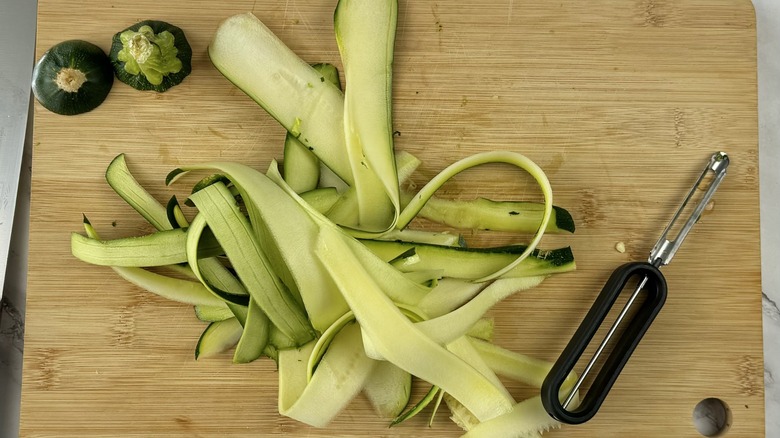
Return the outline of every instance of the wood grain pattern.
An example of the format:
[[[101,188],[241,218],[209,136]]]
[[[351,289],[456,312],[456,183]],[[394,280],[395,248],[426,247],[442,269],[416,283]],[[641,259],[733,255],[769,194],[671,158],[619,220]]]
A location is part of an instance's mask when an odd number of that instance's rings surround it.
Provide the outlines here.
[[[732,167],[710,214],[704,217],[666,272],[670,290],[668,302],[622,375],[598,416],[588,424],[549,433],[555,437],[697,437],[691,419],[694,404],[706,397],[722,397],[734,411],[730,437],[764,436],[760,286],[755,22],[751,2],[710,0],[564,1],[487,0],[478,2],[400,0],[394,83],[396,145],[421,157],[420,183],[454,160],[478,151],[506,148],[527,154],[549,172],[557,204],[570,208],[579,228],[574,236],[544,238],[548,247],[565,241],[573,246],[579,270],[547,280],[542,286],[512,298],[495,309],[498,343],[549,360],[555,359],[611,271],[622,262],[643,259],[712,151],[723,149],[732,156]],[[205,48],[221,19],[250,9],[307,61],[340,63],[331,25],[335,0],[151,2],[84,1],[77,10],[67,2],[39,0],[38,54],[59,41],[80,37],[108,50],[113,33],[145,18],[163,19],[184,28],[194,49],[193,73],[179,86],[163,94],[137,92],[118,82],[105,103],[95,111],[75,117],[55,116],[36,104],[27,320],[21,428],[23,437],[54,437],[427,436],[458,436],[458,429],[441,414],[429,430],[421,418],[392,429],[374,417],[364,399],[358,399],[327,429],[315,430],[279,416],[276,410],[276,373],[272,361],[232,366],[229,354],[196,363],[192,351],[203,326],[188,307],[167,302],[129,286],[108,269],[83,264],[69,254],[69,233],[81,230],[82,211],[105,237],[132,235],[151,230],[105,184],[102,171],[115,155],[124,151],[139,180],[163,201],[173,194],[185,195],[186,185],[164,188],[164,174],[181,163],[214,159],[235,160],[260,167],[281,156],[283,129],[210,66]],[[536,197],[524,176],[497,166],[465,173],[444,188],[447,196]],[[508,240],[509,236],[468,235],[475,244]],[[533,390],[513,385],[510,390],[520,398]],[[619,240],[627,245],[623,255],[613,249]]]

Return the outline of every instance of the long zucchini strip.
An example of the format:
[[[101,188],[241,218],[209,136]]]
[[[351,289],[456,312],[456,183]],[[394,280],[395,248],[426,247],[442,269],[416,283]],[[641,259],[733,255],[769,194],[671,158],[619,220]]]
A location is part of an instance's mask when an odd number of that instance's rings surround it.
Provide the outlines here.
[[[289,132],[286,134],[283,152],[284,158],[283,164],[285,181],[298,193],[312,190],[316,188],[319,182],[321,164],[319,158],[300,141],[296,135]],[[341,89],[338,71],[335,66],[326,63],[312,64],[312,67],[319,72],[326,81]]]
[[[544,215],[544,204],[533,202],[494,201],[486,198],[480,198],[469,200],[454,200],[431,197],[420,211],[419,216],[441,224],[460,229],[471,229],[514,232],[520,233],[536,231]],[[567,210],[557,206],[553,206],[552,218],[544,231],[550,233],[574,233],[575,225],[573,219]],[[412,193],[402,192],[402,201],[409,202],[413,197]]]
[[[462,360],[469,364],[494,384],[495,387],[503,390],[505,397],[511,400],[515,400],[504,386],[497,375],[483,359],[478,352],[465,336],[461,336],[446,345],[446,349],[454,354]]]
[[[462,235],[445,232],[435,232],[419,230],[403,229],[405,230],[391,230],[376,238],[376,240],[387,241],[397,241],[413,243],[419,243],[446,246],[453,246],[464,247],[464,239]]]
[[[394,266],[403,272],[425,271],[438,268],[444,277],[475,280],[485,276],[513,262],[518,256],[526,251],[527,247],[521,245],[487,248],[468,248],[420,243],[374,240],[362,240],[366,247],[386,261],[394,260]],[[551,250],[534,250],[529,257],[524,259],[513,268],[504,274],[502,278],[509,278],[544,275],[571,271],[575,269],[574,258],[570,247],[565,247]],[[414,256],[407,262],[403,262],[403,256],[404,252]]]
[[[169,201],[165,208],[141,186],[134,177],[127,166],[124,154],[119,154],[111,163],[106,171],[106,180],[116,193],[160,231],[185,228],[189,225],[174,195]],[[234,304],[245,304],[249,302],[244,299],[234,297],[234,295],[249,295],[242,285],[224,267],[217,258],[209,257],[199,261],[204,280],[213,286],[206,289],[221,299]],[[194,278],[189,266],[174,264],[167,267]],[[212,175],[209,182],[200,181],[197,185],[202,187],[224,178],[220,175]],[[119,274],[130,282],[134,281],[127,277],[128,272]],[[242,315],[235,314],[239,321],[243,321]],[[165,219],[163,219],[163,210],[165,210]]]
[[[449,343],[466,334],[471,327],[491,308],[500,301],[513,294],[539,285],[545,278],[544,276],[519,278],[501,279],[495,281],[484,289],[475,297],[459,308],[439,317],[417,323],[416,327],[433,341],[442,344]]]
[[[315,246],[319,228],[324,227],[337,232],[347,238],[346,233],[310,206],[287,185],[279,173],[275,162],[271,163],[267,176],[247,166],[238,163],[216,162],[197,165],[184,166],[171,172],[166,180],[170,184],[188,172],[195,170],[216,170],[228,176],[235,186],[239,188],[245,201],[262,208],[256,208],[270,236],[284,240],[277,243],[280,259],[290,270],[301,294],[313,326],[318,330],[324,330],[349,309],[331,278],[317,261],[310,249]],[[396,302],[413,305],[425,296],[429,288],[405,278],[403,274],[375,257],[366,247],[349,237],[347,241],[363,266],[373,274],[386,294]]]
[[[340,318],[333,323],[327,330],[323,331],[319,338],[317,340],[309,357],[307,367],[307,379],[310,381],[317,366],[327,350],[328,347],[339,332],[347,325],[355,321],[354,315],[350,310]]]
[[[450,312],[466,303],[486,287],[490,283],[475,283],[465,280],[444,278],[439,281],[437,286],[430,291],[416,306],[427,315],[432,318],[438,317]]]
[[[208,48],[209,57],[216,68],[230,81],[260,105],[286,129],[295,135],[331,169],[342,179],[351,185],[354,181],[350,164],[344,159],[346,152],[343,126],[344,102],[343,95],[339,89],[329,82],[315,69],[295,54],[252,13],[231,16],[220,24]]]
[[[440,387],[460,401],[482,421],[506,413],[511,409],[512,401],[504,396],[504,392],[468,364],[427,337],[414,326],[382,291],[372,277],[358,261],[342,236],[323,227],[315,252],[323,265],[333,277],[361,326],[364,338],[370,339],[375,350],[388,360],[411,374]]]
[[[538,229],[544,214],[544,204],[530,201],[496,201],[483,198],[460,200],[445,199],[432,196],[418,213],[419,217],[445,225],[460,229],[471,229],[512,232],[517,233],[533,233]],[[302,194],[307,200],[316,193],[316,205],[319,211],[324,212],[336,223],[347,222],[356,207],[356,199],[352,190],[342,192],[317,189],[311,194]],[[551,218],[544,232],[553,234],[573,233],[576,227],[572,216],[566,209],[554,205]],[[401,190],[402,207],[404,207],[414,198],[415,194],[406,190]],[[399,167],[399,180],[401,180],[404,169]]]
[[[363,267],[373,275],[383,292],[395,302],[401,304],[416,305],[431,289],[409,279],[397,270],[372,254],[365,246],[345,232],[342,228],[337,226],[302,200],[282,179],[277,167],[272,163],[267,173],[267,177],[280,188],[302,208],[317,225],[321,229],[326,229],[343,237]]]
[[[233,363],[248,363],[255,360],[261,356],[268,342],[270,330],[270,326],[269,319],[254,300],[250,300],[247,316],[243,324],[243,331],[241,337],[237,343],[233,358]]]
[[[456,162],[446,168],[426,184],[413,198],[400,214],[396,226],[401,229],[405,228],[409,223],[419,212],[434,193],[451,178],[461,172],[475,166],[490,163],[504,163],[514,165],[528,172],[540,186],[544,199],[544,213],[537,232],[528,245],[527,249],[510,264],[492,273],[475,280],[477,282],[491,280],[497,278],[511,270],[531,254],[541,240],[550,220],[552,213],[552,189],[548,179],[541,168],[531,160],[521,154],[507,151],[496,151],[476,154]]]
[[[288,357],[295,358],[295,354],[288,355],[280,351],[280,386],[279,409],[281,414],[315,427],[325,427],[340,411],[344,409],[355,396],[361,390],[377,362],[365,356],[362,350],[360,325],[350,324],[342,329],[334,339],[321,361],[310,382],[301,391],[301,386],[305,380],[305,370],[301,370],[296,364],[290,364]],[[291,372],[298,373],[303,371],[304,378],[285,375]],[[289,394],[281,394],[282,389]],[[286,368],[292,365],[292,371]],[[294,396],[300,390],[300,396]]]
[[[116,193],[160,231],[170,230],[178,228],[185,228],[189,225],[174,195],[169,201],[165,208],[141,186],[133,176],[127,165],[124,154],[119,154],[111,163],[106,172],[106,180]],[[213,291],[215,295],[229,302],[245,305],[248,301],[232,296],[236,295],[249,295],[242,285],[224,267],[215,257],[200,259],[199,263],[205,281],[211,285],[207,290]],[[206,180],[200,180],[193,189],[194,191],[225,178],[220,175],[212,175]],[[188,266],[173,264],[166,267],[194,278],[193,274]],[[162,210],[165,210],[166,220],[163,219]],[[240,321],[242,321],[241,315],[236,314]]]
[[[87,237],[77,233],[71,233],[71,249],[74,256],[88,263],[105,266],[142,267],[163,266],[187,262],[186,246],[187,232],[180,229],[160,231],[148,235],[107,240],[100,240]],[[215,238],[206,235],[196,250],[198,257],[204,257],[221,254],[222,250]]]
[[[154,273],[141,268],[112,266],[113,270],[121,277],[129,282],[150,292],[167,299],[197,306],[210,306],[214,308],[227,310],[224,301],[215,296],[200,283],[166,276]],[[85,216],[83,223],[87,237],[99,240],[100,238],[97,232]]]
[[[239,209],[234,198],[222,182],[218,182],[190,196],[208,225],[224,249],[236,272],[252,298],[263,310],[274,325],[301,346],[313,338],[314,332],[304,311],[292,297],[284,284],[278,279],[252,231],[251,226]],[[192,270],[196,269],[190,259]]]
[[[119,154],[112,161],[107,168],[105,174],[106,181],[119,196],[123,199],[143,217],[159,231],[168,230],[173,228],[168,220],[167,210],[138,183],[131,173],[126,162],[125,154]]]
[[[484,315],[489,309],[502,300],[520,291],[535,287],[544,280],[544,276],[504,279],[497,280],[488,285],[465,304],[450,312],[438,317],[415,323],[415,327],[434,342],[443,345],[453,342],[465,335]],[[384,359],[373,344],[373,340],[369,339],[366,343],[367,351],[371,352],[370,356],[379,359]]]
[[[335,223],[348,226],[359,222],[358,211],[358,199],[355,187],[346,187],[340,188],[338,181],[331,182],[323,180],[328,178],[321,177],[320,185],[324,187],[334,186],[334,191],[319,193],[317,199],[320,206],[328,205],[327,209],[318,208],[318,211],[324,214]],[[419,159],[410,153],[403,151],[397,151],[394,155],[397,173],[397,178],[399,185],[405,182],[417,168],[422,163]],[[374,234],[374,237],[378,238],[382,236]],[[327,175],[327,170],[322,171]]]
[[[200,283],[178,279],[154,273],[142,268],[126,267],[112,267],[117,274],[125,280],[149,292],[170,300],[192,305],[198,305],[211,306],[221,308],[226,308],[223,300],[213,294]]]
[[[205,283],[209,285],[211,289],[219,291],[218,295],[222,297],[229,295],[248,296],[249,294],[245,287],[234,274],[229,271],[217,258],[211,257],[198,260],[199,269],[203,277]]]
[[[312,341],[300,347],[281,350],[278,353],[277,363],[279,375],[277,405],[280,413],[286,410],[296,402],[309,384],[307,377],[307,362],[316,342]]]
[[[481,438],[512,437],[523,438],[539,436],[544,432],[560,427],[560,423],[552,418],[543,407],[540,395],[525,400],[515,405],[511,412],[478,424],[461,437],[464,438]]]
[[[560,423],[551,418],[542,407],[540,398],[537,396],[516,405],[510,413],[473,427],[465,437],[524,436],[515,434],[522,433],[530,434],[544,432],[550,429],[559,427]],[[552,367],[552,363],[508,350],[488,342],[470,338],[469,341],[485,362],[496,374],[539,388]],[[563,383],[560,391],[562,396],[567,395],[577,380],[577,375],[572,372]],[[580,398],[575,396],[573,408],[577,406]]]
[[[398,178],[393,151],[392,106],[392,67],[397,17],[397,0],[364,1],[360,0],[339,0],[334,15],[334,29],[344,69],[346,88],[344,96],[344,125],[347,156],[355,181],[353,185],[357,196],[358,222],[350,225],[364,231],[373,232],[383,232],[393,228],[400,212],[400,200]]]
[[[349,309],[334,283],[317,261],[311,250],[316,240],[318,225],[303,210],[301,206],[308,205],[303,201],[297,202],[298,197],[292,198],[282,188],[259,171],[238,163],[217,162],[183,167],[172,172],[167,180],[169,184],[189,171],[200,170],[217,171],[227,176],[239,190],[245,203],[253,205],[264,228],[268,230],[267,235],[274,239],[278,239],[274,244],[278,250],[279,258],[278,262],[286,265],[302,297],[309,317],[314,328],[322,332]],[[283,183],[282,176],[277,173],[279,183]]]
[[[492,370],[497,374],[519,382],[525,383],[536,388],[541,388],[543,382],[552,367],[552,363],[509,350],[488,342],[479,339],[469,338],[471,343]],[[572,371],[567,377],[561,386],[560,393],[562,397],[567,396],[577,381],[577,374]],[[579,403],[579,394],[574,395],[572,408],[576,408]]]
[[[552,363],[505,349],[492,343],[472,338],[468,339],[490,367],[498,374],[519,382],[525,383],[536,388],[541,388],[543,382],[552,367]],[[577,376],[573,376],[575,381]]]

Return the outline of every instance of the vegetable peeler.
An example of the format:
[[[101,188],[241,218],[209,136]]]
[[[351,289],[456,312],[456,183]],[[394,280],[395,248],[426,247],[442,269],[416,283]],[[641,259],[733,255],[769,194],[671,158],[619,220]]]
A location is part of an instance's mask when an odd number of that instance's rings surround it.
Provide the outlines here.
[[[725,152],[717,152],[712,155],[707,165],[653,248],[646,262],[631,262],[618,267],[611,275],[580,325],[543,382],[541,396],[544,408],[551,417],[563,423],[580,424],[590,420],[597,412],[632,353],[664,304],[667,294],[667,284],[659,268],[669,263],[694,225],[698,221],[726,174],[729,158]],[[635,278],[638,284],[568,394],[562,390],[563,384],[586,349],[626,285]],[[579,405],[575,403],[572,410],[567,409],[577,398],[578,391],[611,340],[631,310],[635,315],[625,322],[621,336],[617,338],[612,349]],[[704,194],[674,238],[670,241],[668,236],[679,220],[686,207],[698,190],[705,190]],[[632,308],[643,290],[646,294],[645,299]],[[706,181],[711,171],[712,175],[708,186]]]

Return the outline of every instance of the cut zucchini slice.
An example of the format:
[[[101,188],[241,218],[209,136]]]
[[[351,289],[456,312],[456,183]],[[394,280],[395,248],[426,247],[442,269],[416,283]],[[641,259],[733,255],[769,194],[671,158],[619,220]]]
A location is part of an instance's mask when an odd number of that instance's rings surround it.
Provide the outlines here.
[[[33,72],[32,91],[38,101],[48,110],[61,115],[75,115],[85,113],[98,107],[107,97],[112,87],[114,76],[108,56],[97,45],[81,40],[69,40],[57,44],[47,50],[35,66]]]
[[[136,89],[163,92],[180,83],[189,75],[192,69],[191,62],[192,50],[183,31],[179,28],[163,21],[148,20],[137,23],[114,35],[110,55],[114,70],[118,79]]]

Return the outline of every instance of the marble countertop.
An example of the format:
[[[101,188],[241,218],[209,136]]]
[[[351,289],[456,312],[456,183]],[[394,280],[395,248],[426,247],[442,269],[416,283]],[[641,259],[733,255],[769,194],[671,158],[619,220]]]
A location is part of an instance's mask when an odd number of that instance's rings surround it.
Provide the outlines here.
[[[757,17],[759,100],[759,150],[761,205],[761,234],[765,368],[766,434],[768,438],[780,437],[780,352],[780,268],[780,233],[774,224],[780,223],[780,0],[753,0]],[[5,284],[0,307],[0,389],[0,437],[18,437],[18,427],[24,324],[24,295],[26,280],[26,269],[30,184],[31,148],[28,140],[23,161],[18,202]],[[27,13],[34,14],[35,8],[31,7]],[[13,43],[2,41],[0,44]]]
[[[765,374],[766,435],[769,438],[780,437],[780,361],[780,308],[780,269],[780,233],[776,226],[780,221],[780,0],[753,0],[757,17],[759,97],[759,153],[760,195],[763,307]]]

